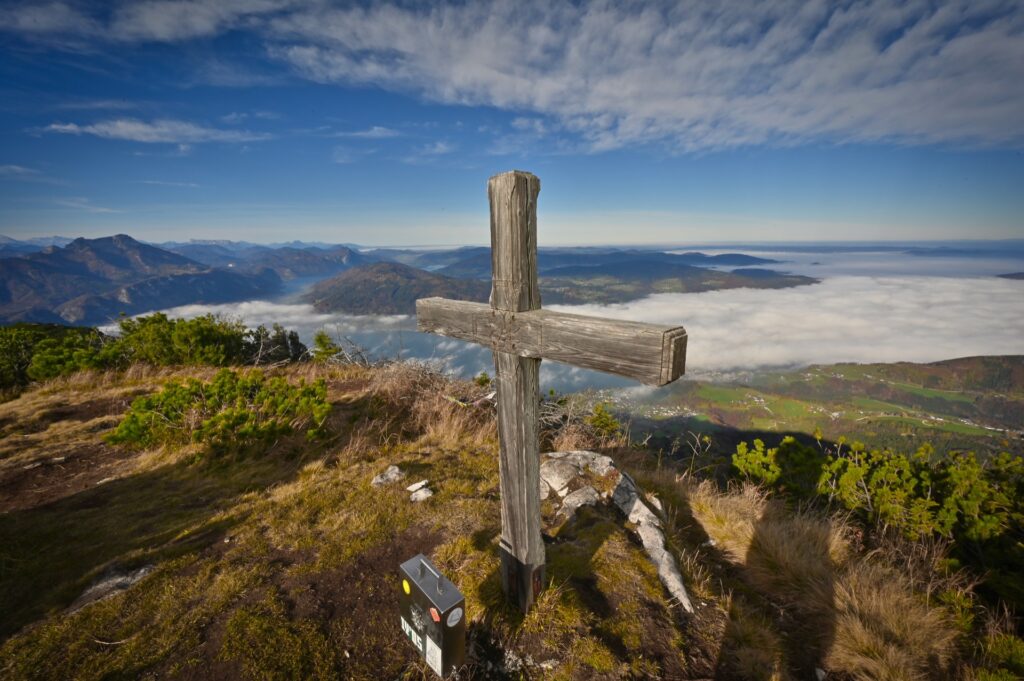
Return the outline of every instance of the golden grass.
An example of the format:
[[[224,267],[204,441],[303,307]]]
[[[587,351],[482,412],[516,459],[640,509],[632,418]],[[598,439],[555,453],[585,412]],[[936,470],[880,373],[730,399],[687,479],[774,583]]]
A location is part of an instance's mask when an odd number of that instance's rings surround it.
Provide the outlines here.
[[[670,606],[653,567],[618,520],[586,508],[547,546],[549,587],[526,618],[505,603],[500,584],[497,446],[493,410],[478,386],[445,378],[420,366],[339,367],[308,364],[267,370],[293,380],[325,378],[333,405],[326,439],[313,444],[286,440],[232,461],[196,463],[191,448],[160,448],[117,462],[118,481],[0,520],[0,574],[8,593],[37,593],[38,602],[18,601],[18,621],[35,622],[0,646],[0,676],[15,678],[125,678],[182,674],[236,672],[252,678],[410,678],[424,671],[398,639],[391,620],[355,626],[342,616],[328,622],[292,611],[298,603],[345,598],[350,591],[365,589],[371,602],[392,600],[390,570],[404,557],[388,551],[425,550],[467,596],[467,622],[496,646],[532,656],[531,678],[680,678],[695,655],[684,623]],[[845,521],[808,512],[791,512],[749,485],[725,491],[653,464],[648,453],[618,449],[616,457],[665,508],[667,539],[709,618],[724,635],[717,672],[719,676],[780,681],[806,677],[795,651],[821,644],[820,665],[857,680],[942,678],[954,665],[955,630],[945,613],[919,593],[928,587],[877,558],[860,555]],[[55,408],[83,409],[100,399],[116,404],[171,379],[212,376],[215,370],[134,368],[121,374],[85,373],[47,383],[0,407],[0,417],[20,426]],[[10,463],[69,445],[103,447],[98,420],[58,421],[25,436],[33,446],[6,454]],[[153,563],[154,573],[120,595],[66,615],[61,609],[107,569]],[[407,483],[429,478],[435,497],[412,505],[402,484],[374,489],[369,481],[391,463],[405,471]],[[558,449],[593,448],[596,443],[586,426],[572,421],[548,435]],[[310,594],[340,575],[351,581],[324,595]]]
[[[929,605],[907,577],[874,559],[853,553],[849,537],[852,530],[841,520],[804,512],[790,512],[750,485],[722,492],[707,482],[690,486],[690,504],[695,518],[727,558],[741,567],[742,580],[759,598],[784,610],[783,634],[805,648],[821,645],[816,663],[859,680],[907,680],[945,678],[954,654],[957,633],[945,610]],[[769,658],[774,645],[765,647],[764,659]]]

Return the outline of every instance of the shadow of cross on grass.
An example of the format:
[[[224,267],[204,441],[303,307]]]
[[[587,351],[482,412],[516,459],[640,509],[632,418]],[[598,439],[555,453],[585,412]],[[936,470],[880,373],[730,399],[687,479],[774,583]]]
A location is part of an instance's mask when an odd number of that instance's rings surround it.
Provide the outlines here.
[[[494,176],[488,181],[492,268],[492,288],[489,305],[434,297],[416,301],[417,330],[481,344],[493,349],[497,395],[502,529],[500,546],[502,587],[507,595],[525,613],[533,605],[545,583],[545,554],[542,540],[539,489],[539,367],[543,357],[626,377],[657,387],[675,381],[684,371],[687,334],[684,329],[554,312],[541,309],[537,262],[537,200],[541,181],[529,172],[513,171]]]

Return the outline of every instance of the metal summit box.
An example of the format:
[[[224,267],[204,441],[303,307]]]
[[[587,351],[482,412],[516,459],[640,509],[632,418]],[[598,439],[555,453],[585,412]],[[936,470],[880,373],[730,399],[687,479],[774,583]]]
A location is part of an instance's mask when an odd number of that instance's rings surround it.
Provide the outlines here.
[[[465,656],[465,598],[453,583],[441,574],[427,557],[421,553],[400,565],[401,590],[400,599],[401,629],[403,633],[417,649],[430,668],[444,679],[455,669],[463,664]]]

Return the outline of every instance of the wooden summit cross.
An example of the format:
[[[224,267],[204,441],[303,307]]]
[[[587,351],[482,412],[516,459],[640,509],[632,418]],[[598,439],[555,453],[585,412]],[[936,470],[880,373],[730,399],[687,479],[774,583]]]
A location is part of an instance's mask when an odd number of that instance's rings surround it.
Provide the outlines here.
[[[539,489],[539,368],[542,357],[631,378],[656,387],[672,382],[683,374],[687,336],[684,329],[541,310],[538,284],[536,203],[541,181],[529,172],[511,171],[491,177],[488,183],[491,234],[492,280],[491,305],[438,298],[421,299],[416,302],[418,330],[491,346],[495,361],[500,449],[501,539],[502,582],[505,592],[525,613],[535,600],[544,582],[545,551],[542,540]]]

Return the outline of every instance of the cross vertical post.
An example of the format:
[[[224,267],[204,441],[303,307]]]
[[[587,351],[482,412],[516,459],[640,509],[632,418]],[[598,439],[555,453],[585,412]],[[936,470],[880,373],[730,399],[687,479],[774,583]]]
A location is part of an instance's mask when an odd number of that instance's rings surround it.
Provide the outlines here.
[[[502,530],[500,543],[502,583],[507,596],[525,612],[534,604],[545,582],[545,551],[541,534],[539,428],[539,367],[542,357],[634,379],[655,387],[671,383],[684,374],[687,336],[683,328],[608,319],[542,310],[538,284],[536,200],[541,186],[537,176],[521,171],[512,171],[491,177],[488,184],[492,256],[492,287],[490,305],[435,297],[416,300],[417,330],[490,346],[494,355],[496,373],[501,515]]]
[[[542,539],[539,491],[539,358],[521,356],[515,353],[515,341],[509,339],[509,352],[494,349],[497,395],[497,415],[500,451],[501,516],[502,530],[500,545],[502,584],[506,594],[525,612],[532,606],[544,584],[545,551]],[[492,255],[492,287],[490,306],[512,324],[517,313],[541,308],[537,271],[537,222],[536,203],[540,188],[540,180],[530,173],[512,171],[491,177],[488,183]]]

